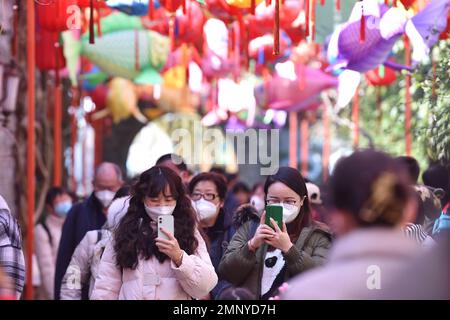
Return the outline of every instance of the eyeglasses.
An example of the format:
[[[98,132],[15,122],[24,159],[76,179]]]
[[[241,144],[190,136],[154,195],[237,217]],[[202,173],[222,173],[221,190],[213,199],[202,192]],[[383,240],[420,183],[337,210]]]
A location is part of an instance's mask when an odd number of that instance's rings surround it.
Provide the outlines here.
[[[283,204],[294,205],[298,202],[295,200],[289,200],[281,201],[278,199],[273,198],[271,199],[267,199],[266,202],[267,205],[271,205],[280,203]]]
[[[218,195],[213,193],[207,193],[203,194],[199,193],[194,193],[191,195],[191,199],[195,201],[200,200],[203,196],[203,200],[204,199],[208,201],[211,201],[215,199]]]

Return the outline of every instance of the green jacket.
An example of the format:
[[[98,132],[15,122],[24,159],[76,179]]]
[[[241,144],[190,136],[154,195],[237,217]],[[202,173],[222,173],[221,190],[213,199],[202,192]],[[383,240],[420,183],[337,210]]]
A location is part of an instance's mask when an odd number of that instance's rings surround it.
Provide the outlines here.
[[[253,235],[250,235],[252,222],[250,221],[241,226],[237,231],[230,242],[226,251],[221,260],[219,267],[219,275],[231,283],[236,286],[247,288],[260,299],[261,294],[261,282],[264,264],[264,258],[266,254],[268,245],[266,244],[262,245],[255,253],[249,250],[248,241]],[[284,256],[287,268],[285,281],[307,270],[324,263],[331,245],[332,236],[327,226],[318,222],[314,222],[311,226],[306,227],[302,230],[296,243]]]

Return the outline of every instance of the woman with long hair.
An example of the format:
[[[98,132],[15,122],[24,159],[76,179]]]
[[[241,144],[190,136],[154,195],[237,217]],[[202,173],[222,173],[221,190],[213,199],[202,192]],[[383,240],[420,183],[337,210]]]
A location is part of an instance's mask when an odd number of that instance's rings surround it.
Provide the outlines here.
[[[219,265],[219,274],[234,285],[249,289],[258,299],[267,299],[276,295],[280,286],[289,279],[324,262],[331,243],[331,234],[325,225],[312,221],[306,187],[303,177],[297,170],[287,167],[281,167],[276,174],[268,177],[264,186],[265,200],[267,204],[283,206],[283,227],[279,228],[275,221],[271,221],[271,226],[265,224],[265,212],[261,217],[259,225],[250,220],[239,228],[230,243]]]
[[[156,166],[141,174],[140,178],[133,188],[129,208],[126,214],[121,220],[113,235],[113,241],[106,246],[99,269],[91,299],[113,299],[128,300],[143,299],[147,300],[158,299],[199,299],[207,295],[217,282],[217,277],[208,254],[205,243],[197,227],[197,219],[190,200],[187,196],[180,177],[171,169],[161,166]],[[174,234],[162,228],[162,232],[167,236],[168,240],[157,237],[158,233],[157,218],[163,215],[174,215]]]

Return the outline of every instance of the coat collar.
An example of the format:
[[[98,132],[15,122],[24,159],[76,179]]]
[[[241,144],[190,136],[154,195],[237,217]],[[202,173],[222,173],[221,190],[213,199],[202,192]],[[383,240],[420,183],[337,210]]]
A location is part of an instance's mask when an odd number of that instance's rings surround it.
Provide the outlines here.
[[[330,252],[329,259],[330,262],[334,262],[347,260],[360,259],[364,257],[374,257],[391,256],[399,259],[411,257],[416,253],[419,248],[413,241],[405,237],[403,233],[399,229],[381,228],[368,228],[356,230],[337,240]]]
[[[5,210],[9,212],[10,214],[10,210],[8,205],[2,196],[0,194],[0,210]]]

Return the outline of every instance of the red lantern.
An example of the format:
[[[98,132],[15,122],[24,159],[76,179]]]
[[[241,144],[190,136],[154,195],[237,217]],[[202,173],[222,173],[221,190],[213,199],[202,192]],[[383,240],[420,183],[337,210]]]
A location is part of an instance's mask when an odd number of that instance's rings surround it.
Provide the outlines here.
[[[48,31],[44,29],[40,29],[36,34],[36,64],[39,70],[55,70],[64,68],[66,64],[62,46],[59,45],[59,36],[58,32]]]
[[[440,38],[440,40],[447,40],[449,38],[450,30],[450,13],[447,18],[447,25],[445,31],[441,33]]]
[[[182,6],[185,0],[159,0],[160,4],[168,11],[173,13],[174,12],[181,6]]]
[[[199,4],[195,2],[191,2],[188,7],[189,9],[185,15],[180,11],[176,13],[176,22],[178,26],[176,38],[178,39],[176,48],[182,43],[194,44],[198,50],[201,50],[203,41],[203,26],[206,20],[202,10]],[[155,31],[164,35],[169,35],[169,23],[170,19],[163,8],[160,8],[154,11],[154,18],[150,21],[147,16],[142,19],[145,28]]]
[[[53,1],[40,3],[40,2],[36,0],[37,20],[38,25],[44,29],[52,31],[64,31],[68,29],[67,25],[73,13],[67,10],[70,6],[77,6],[77,0],[59,0],[57,1]]]
[[[104,0],[94,0],[94,7],[97,8],[105,9],[109,9],[109,8],[105,2]],[[83,9],[91,7],[90,6],[90,0],[77,0],[77,3],[79,7]]]
[[[406,8],[408,9],[409,8],[415,4],[416,0],[400,0],[401,2],[405,7]]]
[[[383,67],[378,67],[375,69],[369,71],[365,74],[366,78],[370,85],[375,86],[387,86],[393,83],[396,79],[396,75],[395,70],[392,69],[387,67],[381,66]],[[384,68],[384,71],[382,71],[382,68]]]

